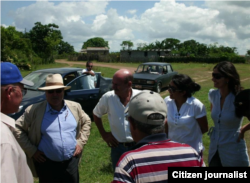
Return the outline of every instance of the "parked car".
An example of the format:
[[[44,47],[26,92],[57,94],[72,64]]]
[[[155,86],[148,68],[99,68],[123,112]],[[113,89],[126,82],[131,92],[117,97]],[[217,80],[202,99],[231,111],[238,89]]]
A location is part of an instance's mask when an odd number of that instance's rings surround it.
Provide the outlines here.
[[[173,69],[170,63],[152,62],[149,62],[139,65],[133,76],[134,77],[132,87],[136,89],[142,89],[140,90],[146,89],[155,91],[159,93],[161,92],[162,88],[168,87],[169,84],[173,76],[177,74],[177,72],[173,70]]]
[[[71,89],[65,91],[65,99],[71,100],[80,103],[84,111],[92,118],[92,112],[95,106],[98,102],[101,96],[108,91],[112,89],[112,79],[103,77],[100,72],[96,72],[97,81],[96,88],[92,89],[84,88],[82,83],[88,81],[83,78],[88,75],[82,75],[82,68],[54,68],[52,69],[48,69],[38,70],[31,73],[24,77],[26,79],[34,82],[34,86],[30,87],[31,86],[24,86],[27,90],[27,94],[23,98],[19,108],[19,112],[10,115],[12,118],[17,119],[22,115],[27,107],[32,104],[40,102],[46,99],[44,91],[38,90],[39,87],[45,86],[45,81],[48,74],[53,74],[58,73],[62,75],[63,79],[64,85],[71,86]]]

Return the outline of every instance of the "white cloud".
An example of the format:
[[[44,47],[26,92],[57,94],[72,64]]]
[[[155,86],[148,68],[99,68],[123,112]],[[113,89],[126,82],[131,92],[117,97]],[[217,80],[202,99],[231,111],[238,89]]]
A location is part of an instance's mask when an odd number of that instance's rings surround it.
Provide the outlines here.
[[[131,29],[120,29],[122,30],[118,30],[114,35],[114,38],[120,40],[121,40],[122,43],[122,40],[133,40],[134,38],[134,36]]]
[[[132,14],[132,15],[136,13],[138,11],[135,9],[131,10],[128,10],[127,13]]]
[[[186,6],[183,2],[174,0],[162,1],[156,1],[152,7],[139,14],[139,9],[130,9],[123,11],[133,15],[133,17],[127,17],[122,15],[117,9],[111,8],[107,9],[109,1],[68,1],[56,3],[47,1],[37,2],[29,6],[20,8],[13,14],[14,24],[19,29],[27,28],[27,31],[33,27],[35,22],[40,22],[43,24],[54,23],[58,25],[65,40],[74,46],[76,51],[80,50],[83,42],[92,37],[102,37],[109,42],[111,50],[120,50],[120,45],[123,40],[131,40],[134,44],[134,50],[137,46],[135,44],[144,42],[149,43],[162,40],[166,38],[176,38],[183,42],[187,40],[193,39],[197,41],[208,45],[217,42],[221,45],[224,44],[231,47],[237,47],[240,54],[245,54],[246,50],[250,48],[250,13],[249,15],[250,2],[226,1],[206,1],[206,4],[199,7],[195,6],[195,3],[190,2],[192,6]],[[133,7],[134,1],[131,1],[131,7]]]
[[[0,25],[6,28],[8,27],[8,25],[2,24]]]

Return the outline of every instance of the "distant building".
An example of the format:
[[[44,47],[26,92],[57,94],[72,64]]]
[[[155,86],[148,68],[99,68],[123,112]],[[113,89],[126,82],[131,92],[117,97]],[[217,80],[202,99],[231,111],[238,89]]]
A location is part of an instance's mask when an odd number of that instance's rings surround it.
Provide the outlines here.
[[[87,49],[82,49],[81,48],[80,53],[86,53],[88,55],[96,55],[100,54],[103,55],[108,55],[109,53],[109,48],[105,47],[87,47]]]
[[[123,62],[154,62],[159,60],[159,57],[164,58],[167,56],[170,56],[171,52],[171,50],[169,49],[149,49],[144,51],[138,50],[121,50],[120,53],[120,61]]]

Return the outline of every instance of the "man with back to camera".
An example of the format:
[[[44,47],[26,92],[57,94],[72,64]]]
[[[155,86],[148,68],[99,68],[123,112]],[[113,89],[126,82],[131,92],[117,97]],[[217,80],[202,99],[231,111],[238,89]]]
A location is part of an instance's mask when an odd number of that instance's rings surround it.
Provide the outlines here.
[[[145,90],[140,93],[131,99],[128,107],[125,112],[127,112],[127,116],[130,126],[130,130],[133,138],[136,143],[132,150],[125,153],[120,157],[115,170],[113,183],[138,182],[142,183],[147,182],[168,182],[168,167],[202,167],[203,161],[195,150],[191,146],[171,141],[168,139],[165,132],[164,123],[166,119],[167,112],[167,108],[163,98],[157,93],[147,90]]]
[[[28,163],[33,173],[34,177],[39,177],[39,183],[56,182],[64,182],[79,183],[79,172],[78,167],[84,145],[86,144],[89,136],[90,135],[91,121],[89,117],[82,109],[81,104],[68,100],[64,100],[64,90],[70,89],[70,86],[64,86],[61,74],[49,74],[46,79],[46,86],[38,89],[44,91],[45,90],[46,100],[39,103],[34,104],[27,107],[24,113],[16,122],[17,129],[15,131],[15,135],[19,143],[27,155]]]
[[[82,70],[82,74],[86,74],[87,76],[82,78],[83,89],[94,89],[96,86],[97,79],[95,74],[93,70],[92,69],[93,65],[92,61],[87,61],[86,64],[86,69],[84,69]]]
[[[26,93],[26,88],[25,90],[24,85],[33,86],[34,84],[33,82],[23,79],[21,74],[17,66],[11,63],[7,62],[1,62],[1,183],[32,183],[34,182],[32,174],[27,164],[25,154],[12,133],[15,128],[15,120],[6,115],[17,112],[23,97]]]
[[[132,97],[140,92],[140,90],[132,89],[132,85],[133,75],[129,70],[125,69],[120,69],[115,73],[113,77],[112,84],[113,90],[108,92],[103,95],[96,106],[93,111],[93,116],[94,120],[103,139],[111,149],[111,160],[114,169],[117,162],[122,154],[130,149],[134,144],[133,139],[130,132],[128,121],[125,119],[124,112],[127,107],[129,102]],[[101,119],[104,114],[108,114],[108,116],[111,132],[107,132],[104,128],[102,123],[102,119]]]

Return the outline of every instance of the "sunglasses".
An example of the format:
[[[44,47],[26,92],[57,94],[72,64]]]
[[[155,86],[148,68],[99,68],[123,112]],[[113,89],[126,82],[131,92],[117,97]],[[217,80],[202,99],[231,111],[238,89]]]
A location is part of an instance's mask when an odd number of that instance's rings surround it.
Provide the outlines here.
[[[50,94],[53,94],[54,92],[58,93],[58,94],[62,92],[62,89],[58,89],[54,90],[50,90],[46,91]]]
[[[91,67],[92,69],[93,65],[87,65],[87,67]]]
[[[174,93],[174,92],[178,91],[182,91],[183,90],[178,90],[178,89],[170,85],[169,84],[168,89],[169,91]]]
[[[224,78],[224,76],[218,73],[212,73],[212,77],[216,79],[221,79],[223,76]]]

